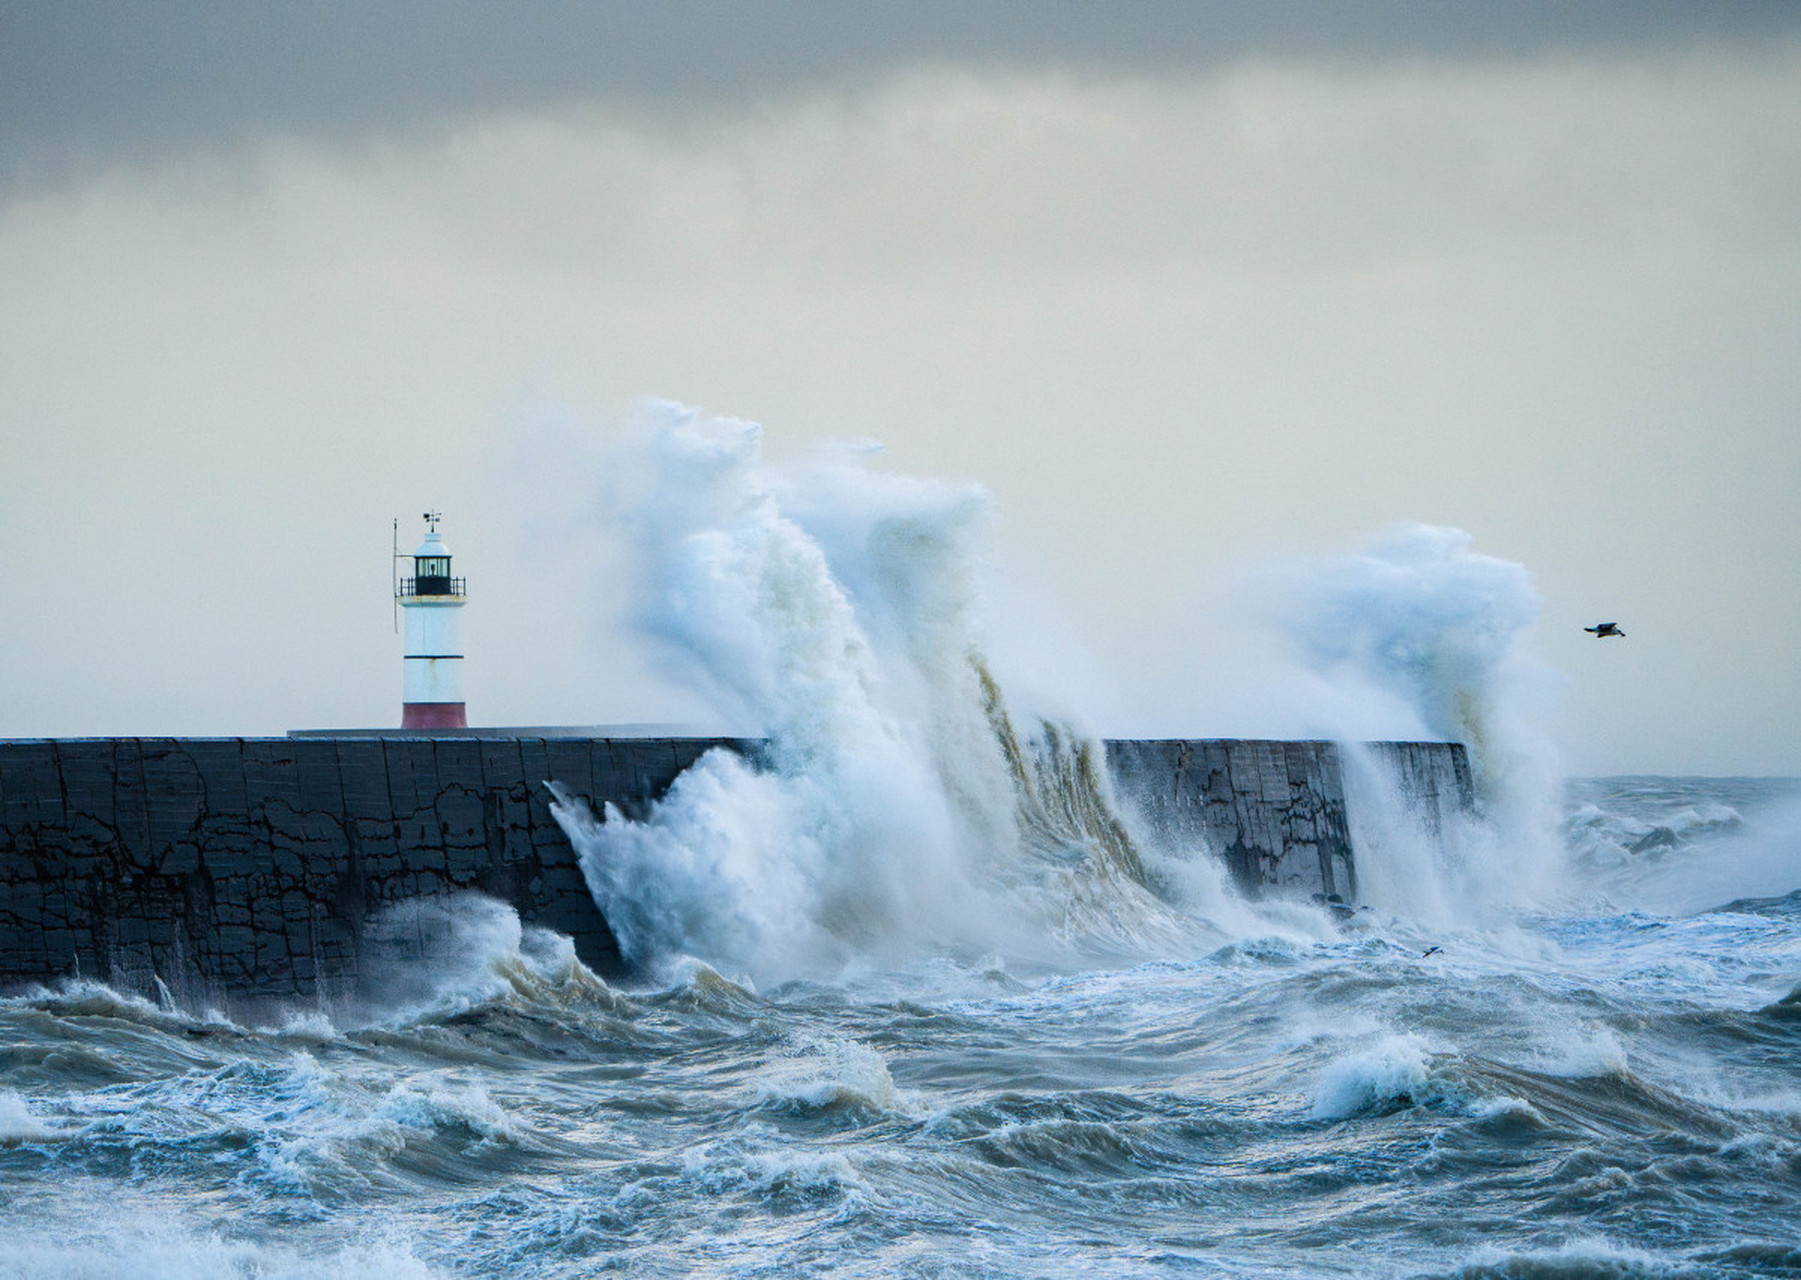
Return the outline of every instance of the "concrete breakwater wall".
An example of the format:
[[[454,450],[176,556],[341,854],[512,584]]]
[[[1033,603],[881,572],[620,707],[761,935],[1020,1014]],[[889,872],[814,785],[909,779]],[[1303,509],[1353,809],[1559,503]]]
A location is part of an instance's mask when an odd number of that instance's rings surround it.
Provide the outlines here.
[[[1117,793],[1161,841],[1177,847],[1202,846],[1223,860],[1239,888],[1251,895],[1273,890],[1287,895],[1357,900],[1357,880],[1341,746],[1324,741],[1218,740],[1117,740],[1107,742],[1109,766]],[[1439,742],[1377,742],[1362,745],[1376,771],[1390,784],[1400,807],[1435,837],[1454,814],[1474,811],[1474,786],[1464,746]]]
[[[281,739],[80,739],[0,742],[0,985],[80,973],[143,990],[149,975],[222,993],[308,994],[355,978],[368,922],[381,908],[425,895],[472,889],[510,903],[524,920],[570,935],[582,960],[605,974],[620,970],[618,947],[590,895],[568,840],[550,814],[544,780],[555,779],[580,796],[605,798],[634,813],[718,740],[368,738]]]
[[[372,921],[384,908],[428,896],[475,890],[513,906],[522,921],[569,935],[584,963],[609,976],[621,971],[618,945],[587,889],[573,849],[548,810],[548,780],[589,801],[638,815],[705,751],[717,746],[754,751],[755,743],[696,738],[409,737],[262,739],[134,738],[0,741],[0,989],[80,974],[143,991],[160,979],[181,994],[221,997],[330,995],[354,985]],[[1106,757],[1119,800],[1159,835],[1221,855],[1243,887],[1355,898],[1355,877],[1339,748],[1329,742],[1110,741]],[[1462,748],[1451,744],[1378,744],[1435,822],[1444,806],[1469,804],[1469,775]]]

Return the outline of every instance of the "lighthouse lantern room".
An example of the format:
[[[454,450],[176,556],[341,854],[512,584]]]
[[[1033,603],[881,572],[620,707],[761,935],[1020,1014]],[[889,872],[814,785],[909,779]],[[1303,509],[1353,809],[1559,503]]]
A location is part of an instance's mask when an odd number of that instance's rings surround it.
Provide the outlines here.
[[[458,638],[458,611],[466,604],[465,579],[451,575],[451,555],[438,532],[439,512],[427,512],[424,516],[427,526],[426,537],[413,556],[413,576],[401,578],[395,596],[405,615],[404,683],[402,729],[460,729],[468,727],[460,681],[462,655]]]

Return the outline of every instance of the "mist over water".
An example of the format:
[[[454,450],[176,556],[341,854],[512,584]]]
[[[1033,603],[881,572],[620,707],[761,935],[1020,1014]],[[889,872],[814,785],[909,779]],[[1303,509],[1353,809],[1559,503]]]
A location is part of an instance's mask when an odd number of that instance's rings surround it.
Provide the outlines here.
[[[670,672],[710,698],[720,718],[768,741],[758,761],[721,750],[702,761],[642,821],[557,807],[630,960],[690,955],[757,982],[829,973],[873,956],[890,961],[941,951],[1048,959],[1057,946],[1154,955],[1174,937],[1292,930],[1313,937],[1326,925],[1309,912],[1246,902],[1225,886],[1215,852],[1151,837],[1113,795],[1095,743],[1066,720],[1011,712],[983,614],[984,536],[997,515],[985,490],[873,470],[874,446],[838,449],[785,469],[764,462],[758,426],[662,402],[643,409],[635,497],[622,513],[644,571],[634,621]],[[1558,888],[1556,763],[1525,710],[1548,679],[1523,651],[1539,601],[1525,568],[1475,552],[1463,531],[1412,525],[1362,554],[1286,574],[1282,618],[1289,638],[1323,677],[1402,703],[1426,735],[1469,743],[1479,807],[1453,830],[1415,830],[1406,796],[1352,744],[1348,771],[1365,844],[1384,849],[1365,900],[1435,922],[1554,896]]]
[[[1003,835],[1007,826],[992,806],[1007,793],[998,755],[965,720],[980,714],[967,591],[958,580],[969,537],[988,506],[980,492],[914,482],[864,483],[865,506],[832,502],[829,491],[813,494],[814,530],[803,527],[778,494],[784,482],[761,464],[758,427],[663,405],[650,443],[651,485],[629,516],[647,577],[637,623],[661,647],[671,668],[692,675],[724,714],[767,740],[766,759],[753,765],[723,750],[700,760],[641,824],[609,810],[604,825],[564,818],[628,959],[691,951],[739,971],[767,974],[830,967],[896,940],[955,930],[969,893],[973,830]]]
[[[663,403],[646,408],[643,493],[625,515],[645,571],[636,627],[662,650],[666,667],[714,698],[717,712],[768,742],[757,761],[719,750],[692,767],[641,822],[610,807],[600,821],[566,803],[556,808],[629,960],[690,955],[757,982],[830,973],[873,958],[891,962],[941,951],[1043,958],[1084,938],[1126,948],[1201,922],[1180,912],[1190,894],[1217,892],[1219,880],[1197,869],[1151,882],[1143,850],[1116,813],[1097,745],[1062,722],[1014,718],[992,672],[981,621],[981,538],[994,518],[992,498],[981,488],[876,472],[864,464],[870,450],[841,450],[782,471],[762,461],[758,426]]]
[[[1363,553],[1285,575],[1286,633],[1322,679],[1408,707],[1422,730],[1469,740],[1481,790],[1474,812],[1426,817],[1375,754],[1347,743],[1346,771],[1361,907],[1349,912],[1235,893],[1214,850],[1152,837],[1079,726],[1010,705],[982,582],[993,501],[981,488],[886,474],[855,449],[781,469],[765,462],[755,425],[653,405],[623,512],[643,578],[634,618],[663,661],[764,752],[709,754],[645,813],[555,808],[638,976],[611,986],[580,965],[568,940],[479,897],[405,903],[371,927],[408,940],[354,1005],[319,1004],[264,1021],[82,982],[0,998],[0,1277],[668,1276],[1759,1277],[1801,1273],[1801,779],[1559,779],[1535,721],[1549,677],[1529,649],[1536,602],[1527,570],[1484,555],[1458,530],[1410,527]]]
[[[1525,749],[1515,703],[1532,678],[1518,649],[1523,634],[1539,615],[1539,599],[1525,567],[1475,552],[1471,534],[1452,528],[1415,525],[1400,529],[1366,551],[1292,572],[1288,629],[1317,668],[1352,674],[1397,695],[1417,714],[1428,736],[1466,743],[1474,768],[1491,790],[1510,759]]]
[[[1366,901],[1441,924],[1495,907],[1550,901],[1565,889],[1557,827],[1561,780],[1555,751],[1542,725],[1557,678],[1531,651],[1530,630],[1541,610],[1537,591],[1526,567],[1475,551],[1471,534],[1452,528],[1412,524],[1398,529],[1363,552],[1281,572],[1278,615],[1290,640],[1314,671],[1341,684],[1397,700],[1415,715],[1426,738],[1465,743],[1477,794],[1477,812],[1442,829],[1424,830],[1408,821],[1406,799],[1368,754],[1347,743],[1347,776],[1357,848],[1370,850]]]

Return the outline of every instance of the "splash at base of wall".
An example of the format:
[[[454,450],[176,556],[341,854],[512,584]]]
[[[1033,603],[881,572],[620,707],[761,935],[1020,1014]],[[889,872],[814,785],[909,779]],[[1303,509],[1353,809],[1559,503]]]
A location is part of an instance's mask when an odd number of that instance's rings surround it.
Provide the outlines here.
[[[716,746],[754,753],[756,743],[718,738],[395,737],[264,739],[118,738],[0,742],[0,986],[12,987],[79,974],[140,991],[164,984],[185,998],[313,997],[354,987],[370,921],[381,909],[415,898],[474,890],[513,906],[522,921],[568,934],[584,964],[609,977],[620,973],[619,949],[548,806],[552,779],[599,811],[609,801],[629,816],[640,814],[695,760]],[[1339,747],[1327,742],[1164,740],[1108,742],[1107,759],[1119,800],[1161,840],[1205,848],[1223,858],[1242,890],[1356,898]],[[1378,744],[1430,815],[1471,804],[1467,761],[1456,743]]]

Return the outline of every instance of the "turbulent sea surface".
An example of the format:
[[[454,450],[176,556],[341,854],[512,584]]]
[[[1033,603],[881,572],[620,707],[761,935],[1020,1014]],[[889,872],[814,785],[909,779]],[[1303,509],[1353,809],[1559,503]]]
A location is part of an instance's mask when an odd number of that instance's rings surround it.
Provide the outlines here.
[[[1801,781],[1636,778],[1583,781],[1567,789],[1565,903],[1425,927],[1402,912],[1365,910],[1342,922],[1294,909],[1228,936],[1213,922],[1159,937],[1155,955],[1100,948],[1052,965],[946,953],[751,989],[694,960],[674,962],[645,986],[611,988],[585,972],[554,937],[521,930],[506,911],[470,903],[462,945],[438,967],[436,992],[405,1009],[300,1011],[265,1027],[81,984],[0,1001],[0,1275],[37,1277],[739,1275],[1028,1276],[1757,1276],[1801,1273]]]
[[[1479,810],[1427,823],[1354,747],[1345,754],[1359,909],[1238,897],[1211,851],[1145,826],[1065,718],[1010,709],[983,605],[981,537],[993,504],[979,488],[875,473],[843,460],[779,472],[762,463],[755,426],[660,405],[633,530],[640,632],[710,705],[767,735],[766,759],[710,752],[643,815],[553,805],[638,979],[609,987],[576,963],[567,940],[526,928],[499,903],[459,901],[444,951],[389,975],[390,1003],[246,1014],[78,984],[0,999],[0,1277],[577,1276],[1801,1276],[1801,781],[1626,778],[1560,786],[1531,725],[1533,671],[1515,641],[1539,614],[1528,572],[1471,550],[1468,534],[1423,526],[1297,583],[1292,638],[1344,708],[1378,704],[1419,736],[1469,743]]]

